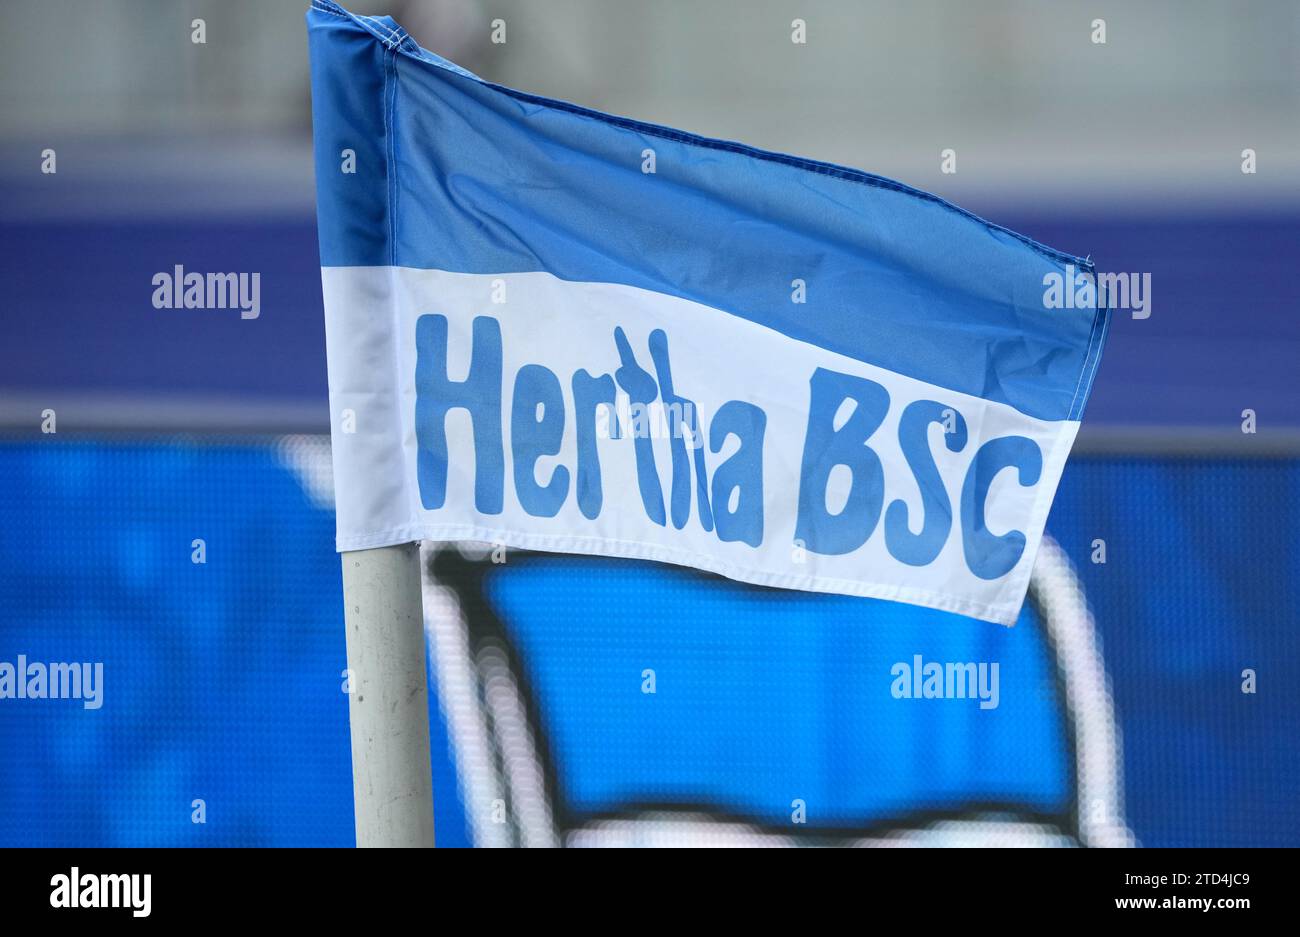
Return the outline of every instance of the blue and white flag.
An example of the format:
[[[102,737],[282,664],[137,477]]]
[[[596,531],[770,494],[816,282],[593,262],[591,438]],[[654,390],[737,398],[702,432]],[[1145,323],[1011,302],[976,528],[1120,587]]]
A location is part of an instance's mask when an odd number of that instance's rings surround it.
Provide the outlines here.
[[[690,566],[756,584],[899,600],[1011,625],[1018,615],[1047,515],[1093,381],[1108,322],[1104,303],[1048,304],[1044,284],[1094,273],[1089,261],[1052,250],[917,190],[867,173],[608,115],[492,84],[421,48],[391,18],[355,16],[328,0],[315,0],[309,14],[321,263],[327,332],[339,551],[417,540],[478,540],[521,548],[649,559]]]

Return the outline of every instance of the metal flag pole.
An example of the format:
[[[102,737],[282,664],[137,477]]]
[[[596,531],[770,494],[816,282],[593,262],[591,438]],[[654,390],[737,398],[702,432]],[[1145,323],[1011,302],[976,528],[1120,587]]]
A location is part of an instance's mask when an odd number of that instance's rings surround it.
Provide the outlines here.
[[[434,834],[425,648],[418,543],[407,544],[342,553],[347,656],[350,679],[349,704],[357,847],[433,847]]]

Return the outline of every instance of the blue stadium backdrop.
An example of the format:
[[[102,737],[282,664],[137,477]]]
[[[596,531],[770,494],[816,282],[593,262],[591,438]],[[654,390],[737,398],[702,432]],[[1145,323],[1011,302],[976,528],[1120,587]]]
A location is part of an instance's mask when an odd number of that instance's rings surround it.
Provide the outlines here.
[[[73,700],[0,703],[0,744],[10,768],[0,775],[0,845],[350,845],[353,836],[340,586],[327,479],[313,477],[308,452],[324,443],[301,438],[28,439],[0,444],[0,607],[5,608],[2,659],[103,660],[105,705],[90,712]],[[1070,770],[1042,634],[1025,619],[1013,630],[937,612],[863,599],[761,590],[653,564],[534,556],[488,569],[478,586],[484,610],[501,619],[523,657],[569,810],[581,816],[614,815],[629,804],[690,804],[764,827],[786,823],[792,796],[808,801],[810,829],[854,829],[967,802],[1010,805],[1029,816],[1049,816],[1067,808]],[[1127,823],[1143,845],[1295,845],[1300,839],[1300,807],[1288,793],[1300,767],[1300,667],[1295,622],[1300,619],[1300,461],[1082,458],[1070,463],[1048,529],[1074,560],[1095,613],[1122,731]],[[888,664],[919,651],[934,659],[1002,661],[1001,706],[984,720],[959,704],[903,707],[888,694]],[[436,822],[441,845],[465,845],[471,840],[441,708],[433,704]],[[1257,668],[1266,693],[1233,693],[1246,667]],[[637,687],[648,666],[660,684],[650,706]],[[1107,539],[1108,563],[1089,562],[1094,537]],[[190,562],[194,537],[206,540],[207,564]],[[206,803],[207,823],[190,822],[195,799]]]

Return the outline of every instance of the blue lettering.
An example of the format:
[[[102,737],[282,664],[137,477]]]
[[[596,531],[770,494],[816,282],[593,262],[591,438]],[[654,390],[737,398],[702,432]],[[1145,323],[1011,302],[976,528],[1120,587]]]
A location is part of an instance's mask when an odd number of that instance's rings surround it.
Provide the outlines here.
[[[633,432],[639,490],[648,519],[663,527],[666,522],[662,493],[653,453],[653,442],[648,432]],[[634,404],[640,404],[645,407],[656,399],[658,389],[653,377],[638,365],[622,327],[615,327],[615,340],[622,365],[615,371],[615,378]]]
[[[600,513],[603,501],[601,469],[597,444],[597,406],[606,404],[610,438],[621,438],[615,411],[616,390],[613,379],[607,374],[595,377],[585,370],[574,372],[571,383],[575,404],[577,459],[576,494],[579,507],[586,519],[595,519]]]
[[[538,484],[535,477],[535,466],[539,457],[556,455],[560,452],[565,421],[564,404],[560,382],[553,372],[541,365],[530,364],[521,367],[516,378],[512,403],[511,438],[515,486],[521,506],[533,517],[552,517],[558,513],[567,495],[569,479],[568,469],[562,465],[555,467],[549,482],[544,486]]]
[[[820,368],[811,377],[811,401],[801,469],[796,536],[809,550],[826,555],[848,554],[866,542],[877,524],[883,504],[884,486],[883,468],[878,455],[865,444],[882,423],[888,411],[890,398],[884,387],[873,381]],[[825,494],[832,469],[842,464],[852,472],[851,490],[842,512],[833,515],[827,510]],[[847,400],[855,401],[855,409],[842,427],[836,430],[834,422],[840,407]]]
[[[672,459],[671,513],[674,526],[680,530],[689,518],[691,499],[690,487],[691,465],[686,449],[685,433],[690,432],[694,453],[696,489],[701,525],[707,531],[713,528],[712,512],[710,508],[704,451],[694,402],[675,394],[670,369],[666,333],[657,328],[649,335],[649,345],[669,426],[669,442]]]
[[[1016,467],[1019,484],[1028,488],[1038,483],[1041,474],[1042,458],[1040,449],[1032,440],[1021,436],[1008,436],[987,441],[977,452],[968,470],[962,491],[962,517],[964,553],[967,565],[976,576],[988,580],[999,578],[1014,568],[1024,551],[1027,539],[1021,531],[1013,530],[1001,536],[992,535],[986,528],[985,507],[988,491],[997,475],[1005,468]]]
[[[452,381],[447,378],[448,321],[444,315],[421,315],[416,322],[416,398],[417,476],[422,506],[427,510],[440,509],[445,503],[448,463],[445,417],[449,410],[463,408],[471,415],[475,453],[475,505],[481,514],[500,514],[503,508],[504,458],[502,435],[502,346],[499,322],[483,315],[473,320],[471,365],[465,381]]]
[[[722,406],[715,415],[710,426],[710,447],[714,453],[719,452],[727,438],[734,433],[740,441],[740,448],[717,467],[712,483],[713,508],[717,535],[723,542],[740,541],[757,548],[763,539],[763,448],[766,420],[766,413],[755,405],[733,400]],[[732,490],[739,491],[735,512],[728,510]]]
[[[899,439],[903,454],[911,469],[921,496],[922,506],[922,528],[919,534],[913,534],[909,528],[907,504],[901,499],[893,501],[885,513],[885,537],[887,549],[899,561],[914,566],[923,566],[930,563],[939,555],[950,533],[952,524],[952,506],[929,445],[929,427],[933,422],[944,426],[946,415],[953,418],[952,432],[944,432],[945,444],[950,452],[960,452],[967,444],[967,428],[965,420],[955,409],[930,400],[912,402],[904,409],[899,426]]]

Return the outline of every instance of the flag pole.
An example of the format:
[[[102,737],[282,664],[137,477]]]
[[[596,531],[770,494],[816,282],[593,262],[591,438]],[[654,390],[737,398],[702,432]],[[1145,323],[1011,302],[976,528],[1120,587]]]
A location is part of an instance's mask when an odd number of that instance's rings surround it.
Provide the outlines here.
[[[356,843],[358,847],[433,847],[434,840],[426,668],[418,543],[406,544],[342,553],[342,562],[348,671],[350,675],[349,710],[352,755]]]

